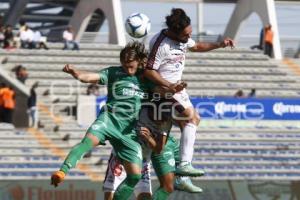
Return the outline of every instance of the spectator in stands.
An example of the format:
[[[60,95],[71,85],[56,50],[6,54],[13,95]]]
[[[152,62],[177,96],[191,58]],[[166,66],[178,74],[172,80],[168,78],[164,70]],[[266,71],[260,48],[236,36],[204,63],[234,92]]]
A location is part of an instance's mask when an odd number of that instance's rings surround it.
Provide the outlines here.
[[[2,99],[3,103],[3,122],[10,123],[12,123],[13,116],[13,112],[15,108],[15,93],[12,87],[5,86],[1,91],[1,95],[0,95]]]
[[[24,30],[20,32],[21,48],[29,49],[33,49],[34,47],[34,41],[33,43],[34,36],[34,32],[26,25],[25,24],[25,28]]]
[[[245,97],[244,93],[241,89],[237,91],[234,96],[236,98],[244,98]]]
[[[250,98],[256,97],[256,89],[254,88],[252,88],[250,93],[248,95],[249,99]]]
[[[74,35],[72,26],[68,26],[68,27],[63,33],[64,46],[63,50],[69,49],[70,51],[70,49],[75,50],[79,50],[79,46],[77,42],[74,39]]]
[[[34,33],[33,38],[34,48],[41,49],[49,50],[47,49],[49,49],[46,44],[45,38],[43,38],[40,31],[39,30],[35,30]]]
[[[4,31],[4,27],[0,25],[0,48],[3,48],[4,40],[5,40]]]
[[[100,95],[99,86],[96,84],[90,84],[87,89],[87,95],[91,95],[98,96]]]
[[[270,57],[272,57],[273,53],[273,38],[274,34],[272,30],[272,26],[270,24],[266,26],[264,32],[264,53]]]
[[[36,127],[36,123],[37,109],[37,96],[35,90],[38,86],[38,83],[36,83],[31,87],[30,94],[30,95],[27,102],[28,110],[29,117],[31,118],[31,125],[29,126],[33,127]]]
[[[26,68],[21,65],[18,65],[16,66],[11,70],[16,73],[15,74],[15,75],[18,80],[24,84],[28,77],[28,73]]]
[[[22,21],[22,19],[19,23],[19,28],[18,32],[19,34],[23,31],[25,31],[26,25],[25,21]]]
[[[2,48],[9,49],[13,48],[13,44],[14,36],[12,28],[10,25],[8,25],[5,27],[4,36],[4,47]]]

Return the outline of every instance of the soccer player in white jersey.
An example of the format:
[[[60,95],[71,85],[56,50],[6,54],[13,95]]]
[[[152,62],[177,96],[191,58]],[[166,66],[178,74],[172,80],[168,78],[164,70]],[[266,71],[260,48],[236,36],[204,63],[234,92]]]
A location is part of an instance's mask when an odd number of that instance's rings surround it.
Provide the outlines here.
[[[156,84],[162,86],[173,89],[175,83],[181,80],[185,62],[185,55],[188,50],[194,52],[204,52],[219,48],[223,48],[229,46],[233,48],[234,44],[233,40],[227,38],[220,42],[211,43],[203,42],[196,42],[191,39],[192,29],[190,18],[186,15],[185,11],[179,8],[174,8],[169,16],[166,17],[166,21],[167,29],[163,30],[152,38],[150,42],[150,54],[148,58],[147,67],[145,71],[145,76]],[[195,137],[197,127],[200,122],[200,117],[194,108],[185,89],[184,90],[175,94],[170,100],[174,102],[175,107],[181,117],[185,118],[182,126],[180,127],[182,132],[180,143],[180,156],[181,161],[176,171],[178,175],[189,173],[193,176],[198,176],[203,175],[204,171],[195,169],[191,164],[193,156]]]

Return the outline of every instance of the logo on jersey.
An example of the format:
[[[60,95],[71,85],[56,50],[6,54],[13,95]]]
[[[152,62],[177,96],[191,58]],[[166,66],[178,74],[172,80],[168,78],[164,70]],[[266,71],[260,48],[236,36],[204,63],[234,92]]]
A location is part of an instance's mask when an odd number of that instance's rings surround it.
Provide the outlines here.
[[[101,126],[96,124],[94,125],[92,125],[92,129],[95,130],[99,130]]]
[[[171,166],[175,166],[175,160],[173,158],[168,160],[168,164]]]
[[[102,128],[100,127],[105,127],[106,129],[106,125],[103,123],[99,124],[95,124],[91,126],[92,130],[99,130]]]
[[[170,155],[172,155],[172,152],[171,151],[168,151],[164,152],[164,154],[165,156]]]
[[[124,75],[129,75],[127,73],[120,71],[118,71],[114,74],[117,76]]]

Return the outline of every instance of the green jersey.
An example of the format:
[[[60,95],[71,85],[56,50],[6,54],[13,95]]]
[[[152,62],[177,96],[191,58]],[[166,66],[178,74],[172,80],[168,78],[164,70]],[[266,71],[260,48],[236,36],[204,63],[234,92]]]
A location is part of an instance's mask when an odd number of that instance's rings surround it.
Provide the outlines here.
[[[147,90],[150,89],[150,83],[142,78],[142,70],[140,70],[133,76],[128,75],[124,70],[122,66],[118,67],[110,67],[100,71],[100,80],[98,84],[107,85],[108,95],[106,106],[102,109],[94,123],[89,128],[87,132],[92,134],[98,138],[101,144],[104,144],[106,140],[109,140],[115,151],[117,156],[122,160],[137,164],[141,167],[142,159],[142,154],[140,145],[137,141],[137,137],[135,129],[136,123],[143,100],[148,96]]]
[[[116,117],[124,118],[127,120],[133,120],[137,119],[142,103],[144,99],[148,98],[148,91],[151,87],[151,83],[143,78],[141,69],[138,69],[136,75],[132,76],[128,75],[124,70],[122,66],[118,66],[116,67],[111,67],[104,69],[100,71],[100,79],[99,84],[103,85],[107,85],[108,92],[106,106],[109,112],[113,112]]]

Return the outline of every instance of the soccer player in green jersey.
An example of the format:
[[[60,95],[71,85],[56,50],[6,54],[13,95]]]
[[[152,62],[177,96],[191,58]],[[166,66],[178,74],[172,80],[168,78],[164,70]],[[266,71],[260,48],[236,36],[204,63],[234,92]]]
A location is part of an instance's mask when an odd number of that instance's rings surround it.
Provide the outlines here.
[[[134,190],[135,195],[138,200],[154,199],[155,200],[165,200],[174,190],[173,183],[176,189],[192,193],[197,193],[202,192],[202,189],[194,185],[189,177],[175,177],[175,166],[179,164],[180,161],[179,156],[179,142],[173,137],[169,135],[170,130],[172,126],[172,122],[171,113],[168,104],[164,104],[167,102],[158,101],[157,103],[149,102],[142,107],[137,125],[138,133],[141,139],[140,142],[142,145],[144,156],[142,175],[142,178],[135,187]],[[126,176],[126,173],[123,167],[113,153],[112,154],[108,166],[105,178],[103,185],[103,189],[105,193],[105,200],[109,200],[113,199],[114,193],[118,186]],[[152,198],[152,190],[150,168],[151,168],[150,159],[160,182],[160,186],[154,193]]]
[[[142,154],[140,144],[138,143],[135,128],[135,122],[138,117],[142,102],[146,94],[148,87],[142,76],[142,70],[138,68],[147,62],[147,53],[143,44],[136,42],[127,44],[120,54],[120,59],[122,66],[118,66],[106,68],[97,73],[84,72],[76,69],[70,65],[66,65],[63,70],[65,72],[84,83],[95,83],[107,85],[108,93],[106,106],[101,111],[94,123],[89,128],[85,136],[81,142],[72,148],[59,171],[52,174],[51,181],[55,187],[62,181],[71,168],[74,168],[83,155],[94,147],[100,144],[105,144],[105,140],[109,140],[114,149],[117,157],[121,160],[127,174],[126,178],[120,185],[115,192],[114,199],[128,199],[133,191],[134,187],[141,177]]]

